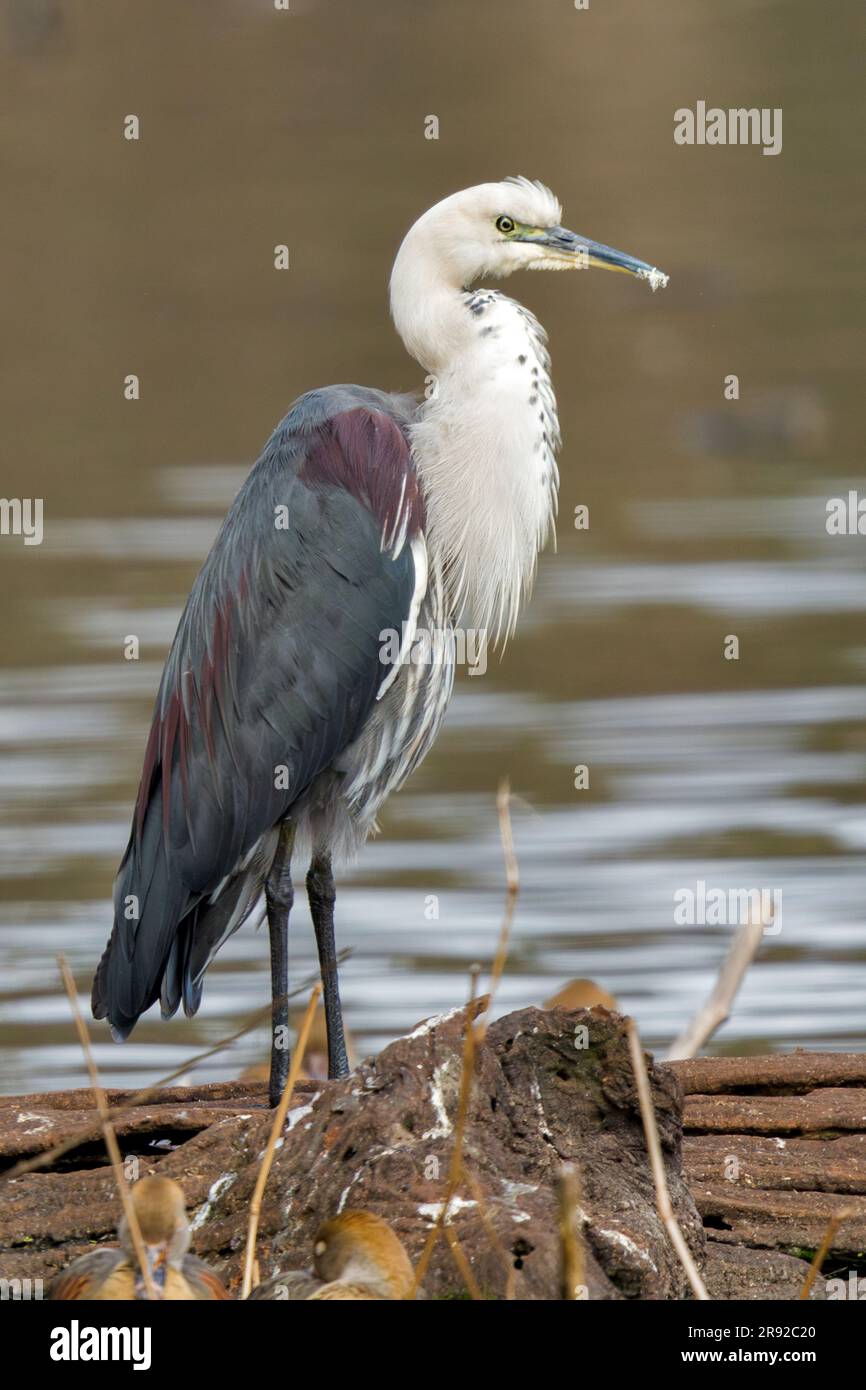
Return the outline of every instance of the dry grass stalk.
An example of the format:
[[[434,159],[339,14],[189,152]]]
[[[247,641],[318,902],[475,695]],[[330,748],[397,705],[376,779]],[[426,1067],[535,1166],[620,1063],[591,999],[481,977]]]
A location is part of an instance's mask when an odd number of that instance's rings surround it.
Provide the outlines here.
[[[454,1129],[454,1144],[445,1199],[430,1232],[415,1269],[413,1284],[408,1297],[413,1300],[424,1278],[437,1240],[444,1231],[451,1203],[459,1187],[463,1171],[462,1148],[469,1103],[475,1056],[475,1029],[473,1025],[478,980],[480,969],[476,966],[470,971],[470,990],[466,1013],[459,1096]]]
[[[510,813],[511,790],[508,779],[502,779],[497,794],[497,810],[506,870],[506,903],[496,951],[493,960],[486,1008],[479,1021],[472,1021],[477,990],[478,966],[472,973],[465,1034],[458,1109],[455,1124],[455,1139],[445,1199],[416,1266],[413,1287],[408,1297],[414,1298],[425,1276],[437,1239],[444,1234],[472,1297],[481,1297],[478,1287],[462,1254],[456,1234],[446,1230],[450,1205],[466,1175],[463,1163],[462,1150],[477,1049],[486,1035],[494,995],[506,963],[519,888],[519,871],[514,847]],[[481,1218],[489,1237],[503,1255],[508,1269],[507,1296],[512,1296],[514,1284],[513,1264],[502,1249],[485,1209],[478,1185],[472,1180]]]
[[[519,889],[519,869],[514,847],[510,808],[511,796],[510,781],[506,778],[501,781],[497,795],[497,808],[500,833],[506,870],[506,900],[498,942],[491,970],[490,984],[488,989],[489,1001],[484,1014],[475,1027],[476,1041],[478,1045],[482,1044],[488,1028],[494,996],[506,964]]]
[[[579,1300],[585,1285],[585,1248],[582,1235],[579,1231],[580,1213],[580,1185],[577,1170],[572,1164],[562,1164],[558,1171],[556,1183],[561,1256],[560,1287],[560,1298],[569,1301]]]
[[[630,1018],[627,1022],[629,1050],[637,1088],[643,1126],[655,1189],[657,1209],[667,1231],[673,1247],[685,1271],[695,1297],[702,1301],[709,1301],[709,1295],[698,1271],[673,1211],[666,1176],[647,1071],[636,1023]]]
[[[516,1277],[513,1255],[506,1249],[496,1231],[489,1214],[481,1187],[474,1175],[466,1169],[464,1164],[464,1180],[478,1208],[480,1218],[491,1246],[495,1249],[502,1262],[506,1280],[505,1289],[505,1301],[514,1300]]]
[[[446,1223],[442,1227],[442,1233],[459,1272],[472,1299],[476,1301],[483,1301],[483,1296],[466,1257],[456,1233],[451,1226]]]
[[[724,1022],[728,1019],[743,978],[761,943],[765,924],[763,915],[753,916],[738,928],[727,956],[722,965],[712,993],[688,1026],[670,1047],[665,1060],[680,1060],[694,1057]]]
[[[313,989],[300,1029],[296,1047],[293,1053],[289,1073],[284,1091],[276,1110],[269,1138],[251,1199],[241,1298],[246,1299],[251,1291],[255,1256],[255,1249],[263,1195],[276,1150],[277,1141],[282,1132],[295,1084],[299,1075],[313,1019],[321,992],[321,985],[317,984]]]
[[[143,1280],[147,1299],[156,1301],[160,1296],[152,1277],[140,1228],[123,1171],[123,1161],[112,1122],[104,1090],[100,1082],[86,1026],[78,1004],[77,990],[67,959],[60,954],[58,962],[65,989],[69,1000],[75,1026],[83,1052],[99,1119],[124,1215]]]
[[[821,1244],[816,1251],[800,1292],[798,1296],[798,1301],[808,1300],[817,1277],[830,1250],[838,1229],[845,1220],[856,1214],[851,1208],[842,1208],[829,1218],[827,1224]]]
[[[272,1008],[270,1003],[253,1014],[246,1024],[232,1034],[222,1039],[209,1048],[192,1056],[173,1071],[135,1093],[121,1104],[110,1108],[109,1113],[114,1121],[125,1116],[129,1110],[144,1105],[171,1082],[207,1059],[226,1049],[271,1016]],[[98,1125],[82,1129],[50,1149],[18,1163],[0,1175],[0,1183],[50,1165],[81,1144],[91,1141],[99,1131]],[[291,999],[307,992],[318,981],[318,975],[311,976],[286,996]],[[351,956],[351,948],[338,953],[338,963]]]

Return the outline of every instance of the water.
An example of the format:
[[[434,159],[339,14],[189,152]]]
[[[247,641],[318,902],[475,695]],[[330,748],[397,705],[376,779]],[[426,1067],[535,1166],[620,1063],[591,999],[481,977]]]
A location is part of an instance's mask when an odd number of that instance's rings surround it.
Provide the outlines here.
[[[66,953],[84,995],[108,931],[111,881],[126,838],[154,690],[183,599],[245,469],[296,393],[340,379],[410,388],[421,379],[387,324],[385,290],[390,260],[405,227],[423,207],[458,186],[515,171],[549,180],[575,229],[662,265],[672,283],[656,295],[623,276],[523,277],[508,286],[549,328],[565,440],[557,550],[543,557],[535,598],[508,650],[475,679],[462,672],[443,736],[422,769],[385,811],[382,835],[341,878],[338,907],[346,1016],[362,1053],[466,995],[468,965],[491,958],[501,921],[504,879],[494,803],[499,777],[511,775],[521,893],[499,1010],[542,1000],[572,976],[592,976],[637,1017],[648,1044],[670,1042],[711,986],[731,936],[727,926],[677,926],[674,894],[697,884],[782,891],[781,931],[766,939],[716,1048],[866,1047],[866,674],[864,538],[826,535],[826,500],[863,485],[858,423],[866,278],[861,233],[866,193],[853,179],[863,118],[852,5],[835,5],[832,21],[805,3],[697,7],[674,1],[651,23],[640,0],[578,14],[562,3],[508,4],[293,3],[290,17],[230,0],[200,6],[22,6],[10,0],[4,11],[0,85],[14,118],[0,126],[6,206],[3,495],[45,498],[44,544],[0,538],[0,1090],[78,1085],[83,1072],[54,958]],[[146,1018],[123,1049],[95,1027],[97,1060],[108,1083],[148,1082],[234,1029],[267,999],[267,936],[248,925],[220,953],[197,1020]],[[675,147],[672,111],[700,96],[725,104],[784,106],[784,152],[772,159],[755,149]],[[201,1068],[208,1080],[232,1074],[265,1053],[263,1028]],[[294,978],[314,970],[311,928],[302,902],[291,933]],[[120,118],[131,110],[143,118],[139,145],[120,139]],[[272,270],[273,245],[290,244],[292,270]],[[141,401],[122,400],[126,373],[141,375]],[[423,140],[427,112],[440,115],[440,141]],[[740,375],[740,401],[724,401],[723,378]],[[122,659],[126,635],[140,637],[140,661]],[[589,531],[571,525],[578,504],[590,507]],[[576,766],[589,766],[589,789],[574,790]],[[740,638],[739,660],[723,658],[728,635]]]

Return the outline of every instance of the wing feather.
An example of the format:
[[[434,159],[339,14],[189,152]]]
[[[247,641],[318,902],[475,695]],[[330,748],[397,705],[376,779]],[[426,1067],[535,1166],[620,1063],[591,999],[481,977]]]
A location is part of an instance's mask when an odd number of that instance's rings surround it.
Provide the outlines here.
[[[278,428],[241,490],[191,591],[165,666],[150,732],[130,840],[115,883],[115,925],[93,985],[94,1016],[108,1018],[117,1036],[125,1036],[163,987],[163,1010],[175,1011],[183,977],[190,985],[185,1007],[198,1007],[193,985],[225,934],[240,924],[234,908],[202,938],[200,904],[231,876],[312,783],[360,733],[388,670],[379,657],[383,629],[400,629],[412,609],[417,576],[412,548],[388,549],[384,538],[417,533],[422,525],[421,498],[405,432],[388,397],[356,388],[338,388],[301,399]],[[288,527],[275,523],[287,508]]]

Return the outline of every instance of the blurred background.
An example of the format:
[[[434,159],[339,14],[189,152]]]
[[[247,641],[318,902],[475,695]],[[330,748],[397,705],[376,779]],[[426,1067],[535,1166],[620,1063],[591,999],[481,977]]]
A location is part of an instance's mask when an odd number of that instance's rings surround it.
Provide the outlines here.
[[[660,294],[621,275],[524,276],[508,286],[548,327],[564,440],[557,551],[544,554],[535,597],[507,651],[474,680],[462,672],[443,735],[421,770],[387,808],[380,837],[343,877],[338,907],[346,1018],[362,1053],[466,996],[468,964],[491,959],[501,919],[504,880],[494,804],[497,780],[510,773],[522,890],[499,1011],[540,1001],[573,976],[592,976],[637,1017],[648,1045],[670,1042],[710,988],[730,940],[730,928],[674,924],[674,892],[697,883],[782,890],[782,931],[766,940],[715,1050],[866,1047],[866,538],[826,535],[826,500],[861,485],[866,189],[862,177],[862,7],[795,0],[595,0],[582,12],[569,0],[292,0],[287,14],[265,1],[1,0],[0,25],[3,496],[44,498],[43,545],[0,537],[0,1091],[13,1092],[80,1084],[83,1071],[54,957],[67,953],[84,996],[110,927],[110,885],[126,839],[153,697],[181,606],[231,497],[275,424],[302,390],[339,380],[413,390],[422,380],[387,320],[387,278],[400,237],[422,209],[464,185],[521,172],[555,188],[568,226],[663,267],[672,283]],[[96,1025],[97,1058],[107,1083],[149,1082],[236,1027],[269,998],[266,933],[246,925],[219,954],[195,1021],[147,1016],[121,1049]],[[707,105],[783,108],[783,151],[674,145],[674,110]],[[206,1079],[228,1076],[266,1053],[265,1026],[202,1069]],[[290,937],[295,980],[314,970],[313,932],[300,894]],[[273,246],[287,243],[292,269],[274,271]],[[123,400],[126,374],[141,377],[141,400]],[[127,114],[140,116],[141,140],[122,138]],[[123,660],[126,635],[140,637],[141,660]],[[574,790],[574,765],[589,765],[590,789]],[[722,658],[726,634],[740,637],[739,661]],[[574,531],[574,507],[590,507],[590,530]],[[740,376],[740,401],[723,398],[728,373]],[[440,119],[439,141],[423,138],[429,114]]]

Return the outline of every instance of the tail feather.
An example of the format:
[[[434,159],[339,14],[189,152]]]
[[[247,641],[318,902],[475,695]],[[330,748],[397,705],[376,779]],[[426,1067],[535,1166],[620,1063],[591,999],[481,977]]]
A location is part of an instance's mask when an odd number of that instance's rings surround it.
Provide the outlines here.
[[[160,998],[163,1017],[171,1017],[182,1003],[187,1017],[194,1015],[200,1006],[205,971],[222,943],[242,924],[255,904],[274,855],[278,836],[277,828],[264,832],[244,859],[242,868],[213,886],[204,872],[195,880],[181,826],[174,824],[166,834],[159,776],[154,777],[141,825],[134,827],[114,885],[114,920],[111,935],[95,974],[91,1001],[94,1018],[107,1019],[115,1039],[126,1039],[140,1016]],[[215,865],[237,856],[236,845],[218,842],[206,858]],[[222,819],[216,829],[224,833]]]
[[[114,922],[109,940],[94,977],[91,1001],[94,1018],[107,1019],[116,1038],[125,1039],[131,1032],[141,1014],[156,1001],[177,934],[178,924],[190,909],[190,896],[185,886],[171,870],[161,838],[155,843],[153,818],[149,816],[144,832],[141,855],[134,853],[131,840],[118,872],[114,893]],[[148,865],[146,880],[142,877],[142,864]]]
[[[191,1018],[197,1011],[201,1001],[205,973],[210,963],[226,940],[244,923],[258,900],[263,880],[252,867],[225,882],[217,898],[200,902],[188,919],[191,925],[188,949],[185,956],[183,983],[183,1005],[186,1016]]]
[[[128,848],[115,883],[115,918],[112,933],[94,976],[91,1002],[94,1018],[108,1020],[114,1037],[120,1041],[128,1037],[141,1014],[160,998],[162,1017],[172,1017],[182,1002],[185,1014],[191,1018],[200,1007],[205,971],[222,944],[243,924],[259,898],[265,874],[273,856],[275,835],[265,836],[245,870],[226,880],[214,898],[193,896],[170,871],[161,839],[148,861],[148,890],[137,919],[128,915],[138,902],[134,887],[142,880],[139,861]]]

